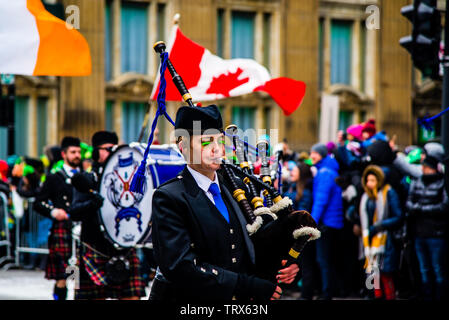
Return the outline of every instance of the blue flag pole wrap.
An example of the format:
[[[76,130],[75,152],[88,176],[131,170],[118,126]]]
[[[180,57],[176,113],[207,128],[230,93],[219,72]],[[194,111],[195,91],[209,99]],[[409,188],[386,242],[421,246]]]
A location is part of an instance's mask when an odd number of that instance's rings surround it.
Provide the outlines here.
[[[444,114],[449,111],[449,107],[447,108],[436,115],[428,118],[422,118],[418,119],[418,125],[422,126],[423,127],[427,130],[429,131],[433,131],[434,130],[433,121],[438,118],[440,117]]]
[[[133,178],[130,188],[130,192],[135,192],[143,194],[143,186],[145,182],[146,163],[149,153],[151,144],[152,144],[157,123],[159,116],[163,115],[174,127],[175,123],[174,122],[167,113],[166,108],[165,100],[166,94],[166,88],[165,71],[167,67],[168,53],[164,52],[160,54],[161,59],[160,78],[159,91],[157,99],[158,106],[155,117],[152,124],[151,131],[149,137],[147,146],[143,156],[143,159],[136,173]]]

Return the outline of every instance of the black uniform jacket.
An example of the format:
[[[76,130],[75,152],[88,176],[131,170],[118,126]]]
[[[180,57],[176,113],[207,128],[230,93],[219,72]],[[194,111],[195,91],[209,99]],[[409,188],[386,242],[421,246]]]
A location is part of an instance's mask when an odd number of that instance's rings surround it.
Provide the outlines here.
[[[80,240],[105,255],[110,256],[116,255],[117,251],[114,246],[112,240],[109,240],[101,222],[99,211],[102,206],[95,205],[93,193],[83,193],[74,188],[72,204],[70,208],[70,213],[72,221],[80,221],[82,226],[81,231]],[[103,169],[95,162],[91,173],[83,173],[91,179],[91,184],[97,192],[100,188],[100,175],[98,171]]]
[[[255,256],[253,244],[246,230],[246,221],[236,201],[232,197],[222,178],[219,176],[221,194],[230,214],[230,224],[226,221],[196,182],[186,167],[178,177],[169,181],[158,188],[153,195],[152,208],[152,235],[155,258],[159,268],[165,278],[171,282],[178,298],[192,300],[229,300],[233,298],[240,274],[250,274],[254,271]],[[268,287],[264,285],[267,292],[273,292],[275,287],[269,283]]]
[[[69,177],[65,171],[63,169],[53,174],[49,174],[46,179],[41,190],[37,196],[34,205],[34,209],[40,214],[44,216],[52,219],[51,215],[51,211],[56,208],[63,209],[67,212],[67,211],[70,206],[72,201],[73,192],[73,188]]]

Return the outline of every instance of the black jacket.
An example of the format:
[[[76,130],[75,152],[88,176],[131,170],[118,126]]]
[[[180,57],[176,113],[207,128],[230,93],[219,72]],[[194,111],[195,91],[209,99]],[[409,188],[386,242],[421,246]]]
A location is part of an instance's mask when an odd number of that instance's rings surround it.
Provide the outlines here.
[[[444,180],[442,175],[438,174],[429,176],[422,175],[419,179],[412,181],[406,205],[411,221],[412,231],[416,237],[443,237],[447,231],[449,212],[449,201],[448,196],[444,187]]]
[[[70,179],[64,169],[61,170],[53,174],[48,175],[41,189],[37,195],[34,205],[34,210],[45,217],[53,219],[51,216],[51,211],[56,208],[64,209],[67,213],[72,201],[73,189]]]
[[[84,193],[74,189],[74,192],[72,204],[70,208],[70,214],[73,221],[81,221],[81,231],[80,240],[85,243],[104,254],[110,256],[116,255],[117,251],[113,245],[112,241],[108,239],[106,234],[102,230],[102,225],[100,221],[99,210],[103,203],[102,198],[100,195],[92,193]],[[82,174],[87,176],[90,181],[89,186],[91,186],[98,192],[100,184],[99,174],[95,171],[89,173],[84,172]],[[98,170],[100,167],[94,165],[94,169]]]
[[[186,167],[179,176],[160,186],[153,195],[152,208],[152,235],[155,258],[160,270],[166,279],[170,282],[177,300],[192,300],[196,301],[213,300],[231,300],[234,296],[243,299],[255,298],[268,300],[274,292],[276,285],[266,280],[261,279],[254,276],[254,267],[255,257],[253,244],[246,230],[246,221],[237,204],[233,199],[223,180],[219,177],[221,192],[230,215],[230,224],[227,223],[213,204],[199,187]]]

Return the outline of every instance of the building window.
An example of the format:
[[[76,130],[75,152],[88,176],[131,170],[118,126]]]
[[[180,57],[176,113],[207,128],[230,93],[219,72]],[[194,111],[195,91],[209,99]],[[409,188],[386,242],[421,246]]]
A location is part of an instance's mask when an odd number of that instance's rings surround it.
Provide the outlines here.
[[[331,84],[337,84],[335,83],[350,85],[351,83],[351,53],[352,31],[353,22],[342,20],[333,20],[331,24]]]
[[[165,19],[166,5],[163,3],[158,3],[157,6],[157,25],[158,31],[157,29],[158,40],[165,40],[166,35],[165,34],[165,25],[166,21]]]
[[[142,74],[147,74],[148,38],[148,4],[123,2],[121,9],[121,73],[134,72]]]
[[[6,127],[0,126],[0,159],[6,159],[8,155],[8,128]]]
[[[111,80],[112,76],[112,36],[113,38],[112,32],[113,28],[111,18],[111,2],[107,0],[105,7],[105,80],[107,81]]]
[[[340,111],[339,114],[339,119],[338,130],[341,130],[346,131],[346,130],[349,126],[353,124],[353,117],[354,115],[352,111]]]
[[[113,109],[114,105],[113,101],[106,101],[105,116],[105,130],[110,131],[114,131],[114,127],[113,120],[114,119],[113,114]]]
[[[14,120],[14,153],[20,156],[27,155],[28,151],[28,143],[27,143],[29,139],[28,134],[28,114],[29,106],[28,108],[29,98],[27,97],[15,97]]]
[[[255,19],[255,13],[251,12],[233,11],[231,20],[231,58],[247,58],[254,59],[254,41]]]
[[[263,118],[264,124],[264,128],[261,128],[266,130],[268,135],[270,128],[271,130],[271,124],[272,124],[271,120],[272,112],[271,107],[264,107]]]
[[[236,125],[237,127],[243,131],[247,130],[248,129],[255,129],[255,118],[256,108],[254,107],[239,106],[235,106],[233,107],[232,108],[232,123]]]
[[[221,57],[224,57],[224,10],[222,9],[218,9],[217,16],[217,50],[216,54]]]
[[[367,119],[367,112],[365,111],[360,111],[360,117],[359,122],[365,122]]]
[[[365,92],[365,88],[366,60],[366,28],[365,21],[361,21],[360,34],[360,91]]]
[[[122,133],[121,135],[122,139],[125,143],[129,143],[137,141],[142,126],[142,122],[145,116],[146,108],[146,103],[124,102],[122,106]]]
[[[271,56],[270,52],[271,34],[271,14],[269,13],[264,13],[263,22],[263,65],[268,69],[270,69],[270,62]]]
[[[323,86],[324,80],[324,19],[320,19],[319,22],[319,50],[318,54],[319,64],[319,75],[318,73],[319,79],[319,89],[323,91],[324,84]]]
[[[254,146],[257,141],[256,132],[250,130],[256,130],[255,123],[256,107],[240,106],[232,106],[232,123],[236,125],[238,129],[242,132],[239,138],[248,143]],[[256,161],[250,154],[250,161]]]
[[[44,97],[39,97],[37,100],[37,122],[36,126],[37,130],[37,149],[38,155],[44,153],[44,149],[47,143],[47,108],[48,98]]]

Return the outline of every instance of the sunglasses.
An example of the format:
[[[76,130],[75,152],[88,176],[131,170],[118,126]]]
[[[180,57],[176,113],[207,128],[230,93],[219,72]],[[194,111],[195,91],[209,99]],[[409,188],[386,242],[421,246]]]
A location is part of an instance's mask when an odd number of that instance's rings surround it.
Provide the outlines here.
[[[109,152],[112,152],[113,151],[113,147],[97,147],[97,149],[105,150]]]

